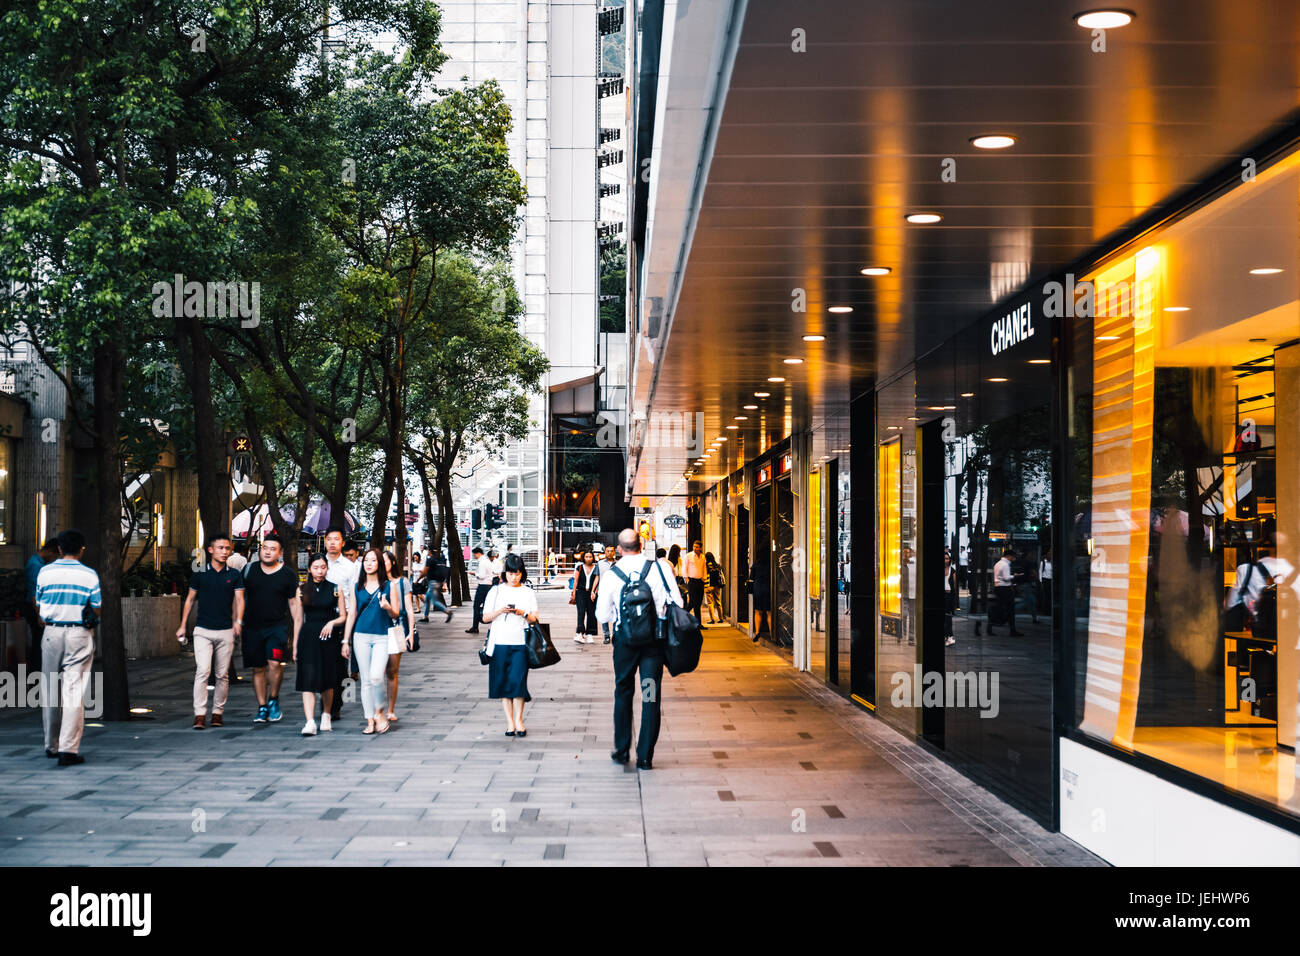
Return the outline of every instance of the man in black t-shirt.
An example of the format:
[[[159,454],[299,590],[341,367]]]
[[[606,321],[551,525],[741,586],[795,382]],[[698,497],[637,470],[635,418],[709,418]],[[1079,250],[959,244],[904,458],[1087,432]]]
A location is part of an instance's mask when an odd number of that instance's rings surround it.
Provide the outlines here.
[[[291,618],[295,633],[301,624],[302,614],[298,577],[282,560],[282,544],[275,536],[269,536],[263,540],[259,563],[247,569],[245,576],[245,615],[242,646],[244,664],[253,668],[255,689],[259,704],[254,723],[281,720],[282,714],[278,700],[284,665],[290,659],[288,629]]]
[[[193,727],[197,730],[204,729],[208,702],[208,680],[215,664],[212,727],[223,726],[223,714],[228,695],[228,672],[236,636],[240,633],[244,602],[244,581],[239,572],[226,565],[234,544],[225,534],[215,534],[204,547],[210,558],[209,567],[192,575],[180,625],[176,633],[179,642],[184,645],[190,612],[197,599],[198,612],[193,633],[196,668],[193,696],[195,717]]]

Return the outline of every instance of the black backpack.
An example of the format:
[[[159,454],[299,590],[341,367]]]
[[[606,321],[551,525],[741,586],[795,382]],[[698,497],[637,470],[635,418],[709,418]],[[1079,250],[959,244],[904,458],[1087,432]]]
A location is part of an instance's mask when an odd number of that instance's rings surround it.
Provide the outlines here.
[[[619,611],[616,640],[629,646],[642,646],[650,644],[656,639],[658,629],[654,595],[645,578],[651,562],[647,562],[634,582],[616,565],[610,569],[623,583],[618,605]]]

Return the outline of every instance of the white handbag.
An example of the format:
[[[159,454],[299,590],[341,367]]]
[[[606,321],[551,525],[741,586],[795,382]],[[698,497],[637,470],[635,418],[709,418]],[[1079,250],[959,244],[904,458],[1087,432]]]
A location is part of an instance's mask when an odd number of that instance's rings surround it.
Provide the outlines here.
[[[391,624],[387,631],[388,639],[387,649],[389,656],[404,653],[407,634],[399,619],[397,623]],[[399,608],[404,606],[405,600],[405,590],[399,579]]]

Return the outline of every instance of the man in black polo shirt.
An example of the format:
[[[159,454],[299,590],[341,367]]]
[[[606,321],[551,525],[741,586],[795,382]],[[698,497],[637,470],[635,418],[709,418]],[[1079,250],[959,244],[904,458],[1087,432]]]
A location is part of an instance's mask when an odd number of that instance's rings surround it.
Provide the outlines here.
[[[269,536],[263,540],[259,562],[245,573],[245,608],[242,646],[244,664],[253,668],[255,689],[259,705],[254,724],[281,720],[282,714],[278,700],[284,665],[290,658],[288,631],[291,619],[295,632],[301,626],[302,614],[298,577],[282,560],[282,545],[277,537]]]
[[[236,636],[240,634],[244,607],[244,581],[239,572],[226,565],[234,545],[226,534],[215,534],[204,547],[210,558],[209,567],[192,575],[180,625],[176,635],[182,645],[186,640],[186,624],[197,597],[198,611],[193,634],[196,671],[193,693],[195,718],[193,729],[204,730],[208,699],[208,680],[215,661],[212,727],[223,727],[223,714],[228,695],[228,671]]]

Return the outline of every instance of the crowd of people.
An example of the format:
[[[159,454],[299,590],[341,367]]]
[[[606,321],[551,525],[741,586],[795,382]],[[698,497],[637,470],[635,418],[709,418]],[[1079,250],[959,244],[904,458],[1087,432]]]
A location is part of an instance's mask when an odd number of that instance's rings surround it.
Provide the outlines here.
[[[362,552],[336,527],[324,535],[324,551],[310,556],[305,581],[285,562],[281,540],[272,534],[263,539],[254,561],[241,561],[228,534],[215,534],[205,543],[206,567],[192,574],[175,637],[179,643],[193,642],[195,668],[192,697],[194,730],[224,726],[236,646],[251,673],[256,702],[253,724],[280,722],[284,667],[296,663],[293,691],[301,695],[304,737],[331,732],[340,718],[347,678],[359,684],[365,735],[385,735],[399,719],[396,709],[402,655],[420,649],[415,621],[427,621],[431,609],[453,616],[442,595],[450,574],[443,555],[413,556],[414,576],[408,575],[400,555],[373,546]],[[656,613],[662,617],[669,602],[689,609],[701,624],[702,607],[722,618],[717,596],[725,581],[719,566],[697,541],[683,558],[679,548],[650,557],[641,553],[641,537],[629,528],[597,558],[594,552],[581,553],[571,585],[578,614],[577,643],[594,643],[597,632],[614,645],[615,697],[613,760],[630,760],[633,694],[642,688],[641,732],[636,748],[637,767],[649,770],[660,725],[659,687],[664,666],[662,641],[642,645],[621,639],[620,596],[632,580],[643,581],[653,594]],[[63,675],[59,698],[41,700],[46,754],[63,766],[83,763],[84,699],[93,662],[95,617],[102,604],[98,574],[80,560],[87,544],[80,532],[69,529],[47,544],[28,566],[33,619],[40,628],[42,672]],[[489,625],[481,652],[488,662],[488,697],[502,701],[507,737],[525,737],[524,708],[529,699],[525,628],[538,620],[538,603],[521,556],[475,550],[474,620],[469,633]]]

